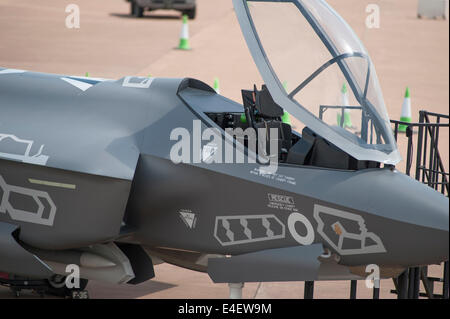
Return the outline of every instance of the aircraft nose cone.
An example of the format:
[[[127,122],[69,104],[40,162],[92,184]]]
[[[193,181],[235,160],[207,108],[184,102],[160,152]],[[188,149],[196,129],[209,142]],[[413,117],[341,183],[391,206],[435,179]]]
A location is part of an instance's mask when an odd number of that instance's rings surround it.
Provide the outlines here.
[[[411,265],[418,265],[435,264],[449,259],[449,198],[426,185],[419,182],[407,176],[397,172],[389,185],[385,185],[386,189],[390,194],[383,199],[390,202],[392,211],[393,218],[399,220],[403,223],[404,227],[399,227],[396,237],[398,249],[404,249],[405,259]]]
[[[417,236],[415,240],[417,247],[417,253],[423,256],[426,264],[439,263],[449,259],[449,203],[448,198],[441,196],[438,201],[437,197],[433,205],[423,205],[422,201],[416,205],[418,212],[423,212],[435,227],[424,228],[420,231],[425,234]],[[412,253],[415,253],[413,249]]]
[[[442,195],[436,198],[434,203],[432,207],[426,206],[425,205],[424,209],[430,209],[427,214],[436,226],[435,228],[430,231],[430,238],[426,240],[427,245],[430,252],[433,256],[434,262],[438,263],[442,261],[449,260],[449,198]],[[428,249],[425,246],[424,249]]]
[[[342,206],[346,205],[358,211],[367,213],[362,215],[364,226],[372,238],[377,238],[378,246],[375,247],[383,252],[357,255],[348,254],[343,257],[345,263],[352,264],[376,263],[380,265],[405,266],[414,266],[436,264],[449,259],[449,200],[446,196],[400,172],[387,169],[374,169],[360,171],[338,182],[331,179],[325,181],[324,192],[324,198],[331,199]],[[351,247],[349,241],[345,244],[342,240],[341,247]]]

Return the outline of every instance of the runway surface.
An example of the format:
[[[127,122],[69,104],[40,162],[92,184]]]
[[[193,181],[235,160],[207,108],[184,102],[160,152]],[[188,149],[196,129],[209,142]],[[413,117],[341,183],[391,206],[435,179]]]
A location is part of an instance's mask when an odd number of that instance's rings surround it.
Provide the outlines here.
[[[221,94],[240,103],[240,90],[262,82],[241,34],[230,0],[198,0],[198,18],[189,22],[191,51],[176,50],[181,29],[180,14],[174,11],[159,11],[145,14],[144,18],[139,19],[129,16],[129,4],[123,0],[72,0],[68,1],[54,0],[32,1],[0,0],[0,66],[42,72],[76,75],[83,75],[88,71],[90,76],[116,79],[128,75],[136,75],[162,77],[193,77],[212,85],[215,77],[220,78]],[[330,4],[346,19],[363,41],[375,64],[390,117],[399,120],[405,87],[411,88],[413,121],[418,121],[418,111],[422,109],[449,114],[449,21],[417,18],[416,2],[409,0],[330,0]],[[137,286],[119,286],[90,282],[88,287],[91,298],[225,298],[229,295],[227,285],[213,284],[207,275],[166,264],[156,265],[156,279]],[[245,285],[244,298],[301,298],[303,294],[303,283],[254,283]],[[350,282],[320,282],[315,285],[315,298],[348,298]],[[373,2],[380,6],[381,20],[380,29],[369,29],[365,27],[366,5]],[[66,6],[71,3],[78,4],[81,12],[80,29],[65,28]],[[393,287],[392,280],[382,280],[381,285],[381,298],[396,298],[390,291]],[[443,134],[440,138],[441,155],[448,168],[448,134]],[[370,298],[372,293],[361,280],[358,287],[358,298]],[[12,294],[5,288],[0,288],[0,298],[13,298]],[[438,277],[441,268],[432,265],[431,273]],[[399,147],[405,155],[405,139],[400,137]],[[23,297],[38,297],[31,293],[26,293]],[[397,168],[404,168],[404,160]]]

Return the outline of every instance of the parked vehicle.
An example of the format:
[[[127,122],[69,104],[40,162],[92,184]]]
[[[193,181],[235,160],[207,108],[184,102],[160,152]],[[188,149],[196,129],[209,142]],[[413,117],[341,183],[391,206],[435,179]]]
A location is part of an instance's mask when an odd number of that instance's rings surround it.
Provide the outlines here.
[[[196,0],[127,0],[130,4],[130,12],[132,16],[137,17],[142,17],[145,11],[152,11],[160,9],[171,9],[180,11],[183,15],[185,14],[191,19],[195,19],[196,15]]]

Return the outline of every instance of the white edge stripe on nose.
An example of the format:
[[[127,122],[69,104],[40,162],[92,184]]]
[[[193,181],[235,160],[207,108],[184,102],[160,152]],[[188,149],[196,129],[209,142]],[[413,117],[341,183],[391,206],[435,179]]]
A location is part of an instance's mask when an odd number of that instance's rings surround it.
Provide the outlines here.
[[[5,69],[0,71],[0,75],[5,74],[6,74],[23,73],[27,71],[23,70],[15,69]]]

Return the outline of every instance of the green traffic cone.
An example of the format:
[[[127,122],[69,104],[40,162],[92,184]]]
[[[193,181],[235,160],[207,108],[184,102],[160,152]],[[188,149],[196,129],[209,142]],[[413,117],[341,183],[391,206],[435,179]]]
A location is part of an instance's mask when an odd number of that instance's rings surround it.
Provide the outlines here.
[[[342,126],[342,127],[346,128],[350,128],[353,127],[351,119],[351,113],[349,109],[344,109],[344,122]],[[343,106],[349,106],[349,103],[348,92],[346,84],[344,83],[341,89],[342,105]],[[343,112],[338,112],[337,116],[337,120],[338,126],[341,126],[341,113]]]
[[[343,106],[349,106],[349,103],[348,92],[346,84],[344,83],[341,90],[342,96],[342,100]],[[351,114],[349,109],[345,109],[344,112],[344,127],[349,128],[351,128],[352,127]]]
[[[352,123],[350,115],[350,112],[348,112],[344,111],[344,122],[342,127],[347,128],[352,128]],[[337,122],[338,126],[341,126],[341,113],[338,113],[337,116]]]
[[[245,113],[242,113],[240,117],[241,124],[242,123],[247,123],[247,121]]]
[[[284,113],[282,117],[282,122],[286,124],[291,125],[290,116],[290,114],[286,111],[284,111]]]
[[[188,17],[187,15],[183,15],[183,24],[181,33],[180,38],[178,49],[183,50],[189,50],[191,49],[189,43],[189,34],[188,21]]]
[[[286,111],[284,111],[284,113],[282,117],[282,121],[283,123],[291,125],[290,116],[290,114]],[[286,93],[288,90],[288,82],[286,81],[285,80],[282,84],[284,89],[285,89]]]
[[[217,94],[220,94],[220,83],[218,78],[216,78],[214,79],[214,83],[213,87]]]
[[[410,123],[412,122],[411,109],[411,100],[409,87],[407,87],[406,90],[404,99],[402,107],[400,121]],[[399,125],[398,130],[400,132],[406,132],[407,126],[408,125]]]

